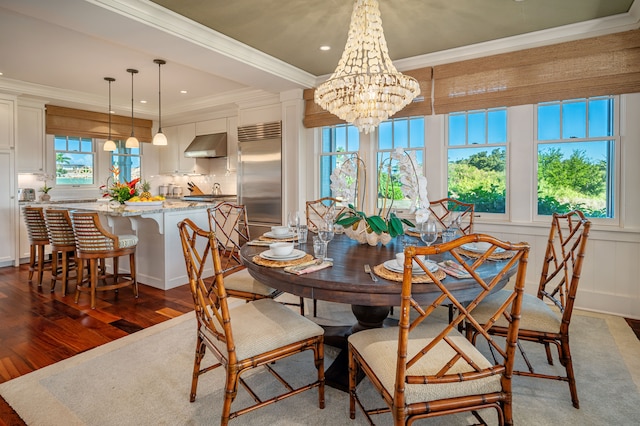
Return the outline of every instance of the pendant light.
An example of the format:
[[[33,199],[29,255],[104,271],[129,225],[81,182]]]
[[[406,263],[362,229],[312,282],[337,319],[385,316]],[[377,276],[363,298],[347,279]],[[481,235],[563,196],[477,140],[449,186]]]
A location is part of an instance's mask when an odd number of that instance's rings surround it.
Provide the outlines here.
[[[139,148],[139,143],[138,139],[134,135],[134,112],[133,108],[134,104],[133,87],[133,80],[134,74],[138,73],[138,70],[134,69],[127,69],[127,72],[131,73],[131,96],[132,94],[131,103],[131,136],[127,139],[125,144],[126,148]]]
[[[158,83],[158,97],[159,101],[158,108],[159,106],[158,127],[158,132],[154,136],[152,141],[153,145],[158,145],[163,146],[167,145],[167,140],[166,136],[162,133],[161,118],[161,72],[160,70],[162,65],[166,64],[166,61],[159,59],[155,59],[154,63],[158,64],[158,76],[159,74]]]
[[[116,79],[111,77],[105,77],[104,80],[108,81],[109,87],[109,100],[108,115],[109,119],[108,138],[103,147],[103,151],[116,151],[117,147],[111,136],[111,83]]]

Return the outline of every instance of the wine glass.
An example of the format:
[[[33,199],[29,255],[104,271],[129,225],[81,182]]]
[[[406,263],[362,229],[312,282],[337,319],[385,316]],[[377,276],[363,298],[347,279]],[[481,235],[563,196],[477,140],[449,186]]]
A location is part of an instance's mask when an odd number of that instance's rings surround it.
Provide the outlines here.
[[[318,236],[320,240],[324,243],[324,252],[325,256],[323,260],[328,261],[334,260],[327,256],[327,250],[328,244],[334,237],[334,225],[332,221],[321,221],[321,222],[318,228]]]
[[[288,214],[287,222],[289,229],[290,233],[297,233],[297,229],[300,223],[300,216],[298,211],[290,211]]]
[[[429,218],[428,220],[422,223],[420,231],[420,238],[428,247],[437,240],[438,235],[436,222],[433,218]],[[430,258],[427,256],[427,260]]]

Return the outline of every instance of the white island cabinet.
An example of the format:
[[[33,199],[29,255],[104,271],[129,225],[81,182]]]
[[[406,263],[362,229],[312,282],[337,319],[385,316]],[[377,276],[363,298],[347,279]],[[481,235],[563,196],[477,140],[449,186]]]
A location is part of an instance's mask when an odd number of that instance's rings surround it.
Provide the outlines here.
[[[166,290],[183,285],[188,283],[183,252],[177,226],[183,219],[188,218],[202,228],[208,230],[207,208],[213,207],[216,203],[201,203],[175,202],[165,201],[163,206],[137,207],[127,206],[115,209],[108,207],[107,203],[87,203],[57,204],[55,208],[67,208],[71,210],[96,211],[100,214],[102,224],[114,234],[134,234],[138,236],[139,240],[136,250],[136,263],[137,279],[139,283]],[[120,268],[127,273],[128,262],[120,262]],[[212,263],[208,266],[206,276],[212,275],[213,267]]]

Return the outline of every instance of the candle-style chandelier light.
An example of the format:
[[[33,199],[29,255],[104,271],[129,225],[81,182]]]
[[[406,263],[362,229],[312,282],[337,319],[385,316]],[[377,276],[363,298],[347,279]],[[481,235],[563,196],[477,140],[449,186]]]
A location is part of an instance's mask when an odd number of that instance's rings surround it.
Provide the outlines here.
[[[389,56],[377,0],[356,0],[352,14],[348,37],[344,51],[336,69],[329,79],[316,89],[314,99],[319,106],[356,127],[362,132],[368,133],[377,127],[379,123],[387,119],[407,105],[420,94],[420,87],[416,79],[402,74],[396,70]]]

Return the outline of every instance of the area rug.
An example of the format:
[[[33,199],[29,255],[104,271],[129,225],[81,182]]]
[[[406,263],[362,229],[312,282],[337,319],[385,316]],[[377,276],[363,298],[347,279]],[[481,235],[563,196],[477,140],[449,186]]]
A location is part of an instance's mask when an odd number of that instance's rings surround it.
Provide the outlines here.
[[[0,393],[28,425],[218,425],[222,401],[223,372],[219,368],[201,377],[196,402],[188,402],[195,345],[195,317],[190,313],[144,330],[0,385]],[[562,424],[603,425],[607,424],[626,425],[637,424],[640,411],[640,343],[622,318],[581,312],[575,315],[571,325],[572,345],[581,409],[572,408],[567,383],[521,377],[514,377],[514,420],[517,425],[557,425]],[[308,391],[232,420],[231,425],[364,425],[367,421],[359,411],[354,421],[349,419],[347,394],[327,386],[325,410],[317,408],[317,390]],[[307,353],[276,363],[275,368],[294,382],[313,378],[312,355]],[[334,323],[353,320],[348,306],[319,303],[318,321]],[[264,397],[277,385],[268,373],[256,372],[247,378]],[[464,414],[457,417],[425,420],[418,424],[438,425],[467,424],[474,421]],[[383,406],[366,379],[359,385],[368,402],[374,406]],[[544,361],[544,351],[535,346],[527,352],[538,366]],[[233,408],[249,405],[250,397],[241,389]],[[326,368],[338,352],[327,346]],[[377,424],[393,424],[388,414],[376,417]],[[484,416],[490,425],[496,423],[495,413],[487,412]],[[549,370],[563,371],[559,366],[551,366]]]

